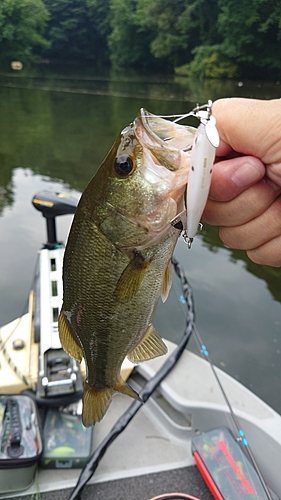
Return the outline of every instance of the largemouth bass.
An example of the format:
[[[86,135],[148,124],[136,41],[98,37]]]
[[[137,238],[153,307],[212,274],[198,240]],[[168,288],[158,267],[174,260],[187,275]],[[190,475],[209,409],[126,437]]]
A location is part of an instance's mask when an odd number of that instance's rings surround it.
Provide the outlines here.
[[[135,121],[123,130],[82,195],[73,221],[65,251],[63,270],[63,283],[64,289],[63,304],[59,318],[59,333],[62,346],[67,353],[80,362],[84,356],[87,371],[84,388],[82,420],[85,426],[91,426],[103,418],[115,391],[139,399],[137,393],[121,379],[120,371],[123,360],[127,356],[130,361],[137,363],[165,354],[168,349],[151,323],[158,299],[162,296],[163,301],[167,298],[171,284],[171,257],[180,232],[169,223],[184,207],[184,193],[187,183],[190,160],[190,147],[193,141],[195,129],[174,123],[151,114],[142,109]]]

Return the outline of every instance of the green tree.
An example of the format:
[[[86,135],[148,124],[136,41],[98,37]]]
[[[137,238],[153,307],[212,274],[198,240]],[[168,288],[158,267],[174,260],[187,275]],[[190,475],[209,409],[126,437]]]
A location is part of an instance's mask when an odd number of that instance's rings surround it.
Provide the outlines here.
[[[219,43],[214,45],[201,45],[195,48],[192,52],[194,56],[191,62],[175,68],[175,73],[179,76],[188,76],[199,79],[210,78],[214,78],[218,79],[223,78],[232,78],[237,75],[238,66],[222,53],[222,47]]]
[[[219,0],[220,12],[218,18],[218,30],[222,37],[222,50],[226,56],[230,58],[239,65],[241,74],[248,76],[260,76],[262,71],[266,71],[271,72],[271,76],[276,75],[281,75],[280,42],[281,40],[281,0],[241,0],[238,2],[235,0]]]
[[[48,47],[48,42],[43,36],[46,24],[48,20],[49,16],[47,9],[41,0],[1,0],[0,5],[0,52],[2,58],[17,59],[23,61],[31,59],[35,48],[39,46],[42,47]]]
[[[150,49],[155,58],[165,58],[171,62],[173,66],[189,61],[191,58],[191,51],[198,45],[213,42],[216,33],[217,5],[217,0],[138,0],[138,5],[137,14],[139,23],[152,31],[152,40],[150,44]]]
[[[96,28],[93,21],[93,9],[89,6],[90,2],[86,0],[43,0],[51,15],[47,30],[47,34],[51,42],[51,47],[44,55],[51,58],[61,60],[70,60],[74,62],[86,60],[97,62],[102,59],[105,46],[102,42],[101,37]]]
[[[110,13],[109,17],[111,29],[107,39],[110,53],[110,59],[114,68],[126,67],[142,68],[147,66],[151,63],[152,59],[149,48],[149,44],[151,39],[151,34],[149,29],[141,23],[137,12],[138,0],[110,0]]]
[[[89,16],[92,26],[96,33],[97,37],[96,41],[98,45],[99,57],[99,61],[107,65],[109,64],[109,51],[108,47],[107,38],[111,30],[110,25],[110,6],[109,4],[110,0],[86,0],[86,4],[88,7]]]
[[[212,34],[216,32],[215,27],[215,22],[217,15],[217,0],[109,0],[111,33],[107,36],[111,60],[115,66],[149,66],[153,64],[154,68],[170,68],[191,59],[191,50],[199,44],[208,41],[212,38]]]

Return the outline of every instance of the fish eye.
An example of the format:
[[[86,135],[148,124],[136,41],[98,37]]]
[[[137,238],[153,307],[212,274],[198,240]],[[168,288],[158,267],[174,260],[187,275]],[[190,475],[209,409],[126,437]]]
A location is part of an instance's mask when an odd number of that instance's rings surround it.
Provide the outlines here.
[[[117,157],[115,161],[114,167],[117,174],[119,176],[124,178],[130,175],[134,170],[134,163],[130,156],[124,155],[120,155],[122,156]]]

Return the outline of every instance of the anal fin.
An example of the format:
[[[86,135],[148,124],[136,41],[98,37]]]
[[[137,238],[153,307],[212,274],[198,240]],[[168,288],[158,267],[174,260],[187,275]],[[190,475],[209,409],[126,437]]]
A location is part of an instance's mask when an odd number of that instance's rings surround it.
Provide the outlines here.
[[[127,384],[121,379],[118,383],[114,385],[114,389],[118,392],[124,394],[133,398],[140,402],[142,402],[142,401],[138,394]]]
[[[134,363],[138,363],[163,355],[167,353],[167,347],[158,333],[152,325],[150,325],[145,334],[145,335],[138,345],[126,356],[130,361]]]
[[[83,353],[82,349],[75,339],[73,334],[70,329],[71,327],[66,318],[63,308],[62,308],[59,316],[58,323],[59,335],[60,341],[65,352],[80,363],[81,363],[83,357]]]

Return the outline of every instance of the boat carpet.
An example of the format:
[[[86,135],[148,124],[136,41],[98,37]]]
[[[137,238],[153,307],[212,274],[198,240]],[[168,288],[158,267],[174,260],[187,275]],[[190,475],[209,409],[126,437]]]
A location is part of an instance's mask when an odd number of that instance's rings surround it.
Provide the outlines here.
[[[201,500],[213,500],[213,497],[202,478],[196,466],[191,466],[182,468],[170,470],[156,473],[109,481],[102,483],[96,483],[85,486],[81,496],[81,500],[148,500],[155,496],[162,494],[174,492],[182,492],[196,497]],[[41,493],[40,500],[68,500],[70,494],[73,489],[67,489],[60,491],[56,491],[45,493]],[[35,494],[26,496],[20,496],[18,500],[34,500]]]

